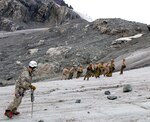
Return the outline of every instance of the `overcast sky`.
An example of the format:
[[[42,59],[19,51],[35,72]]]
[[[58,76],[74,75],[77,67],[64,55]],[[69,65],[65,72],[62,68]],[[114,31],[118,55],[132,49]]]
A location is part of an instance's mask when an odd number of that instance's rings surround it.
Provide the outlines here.
[[[64,0],[67,4],[72,5],[75,11],[80,12],[89,16],[94,20],[100,18],[120,18],[132,21],[135,21],[143,23],[150,24],[150,16],[149,11],[150,7],[150,0]]]

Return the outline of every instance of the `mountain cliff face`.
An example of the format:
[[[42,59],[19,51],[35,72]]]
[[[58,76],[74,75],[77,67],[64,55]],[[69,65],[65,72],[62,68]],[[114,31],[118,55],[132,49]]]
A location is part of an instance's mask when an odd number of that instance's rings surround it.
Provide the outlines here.
[[[0,30],[12,31],[17,30],[29,28],[31,28],[43,26],[57,25],[61,24],[66,21],[69,20],[73,19],[80,18],[80,16],[74,12],[73,11],[73,10],[69,8],[67,4],[62,0],[54,0],[56,1],[50,0],[1,0],[0,3]]]
[[[88,22],[84,20],[77,14],[71,9],[63,2],[58,1],[44,0],[1,0],[0,3],[0,16],[1,14],[0,23],[0,29],[3,30],[15,31],[13,32],[0,32],[0,71],[0,82],[3,86],[5,82],[6,83],[14,83],[14,82],[23,66],[28,64],[30,60],[36,60],[38,63],[38,69],[35,75],[38,76],[33,80],[37,81],[42,80],[48,78],[56,78],[56,77],[60,79],[60,75],[63,68],[67,66],[70,67],[74,65],[76,66],[82,64],[85,68],[90,62],[94,63],[103,61],[108,62],[113,58],[115,59],[116,71],[119,70],[121,61],[124,58],[126,58],[127,64],[127,69],[137,68],[150,65],[150,39],[149,26],[145,24],[133,22],[128,21],[116,18],[114,19],[99,19],[93,22]],[[19,30],[21,29],[29,29],[27,30]]]

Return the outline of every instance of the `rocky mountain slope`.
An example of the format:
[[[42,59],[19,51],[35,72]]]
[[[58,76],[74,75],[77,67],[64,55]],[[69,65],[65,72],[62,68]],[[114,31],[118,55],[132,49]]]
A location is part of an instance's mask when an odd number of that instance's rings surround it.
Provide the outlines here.
[[[54,0],[56,1],[50,0],[1,0],[0,3],[0,30],[12,31],[17,30],[29,28],[34,28],[48,26],[52,24],[54,25],[58,25],[63,23],[65,21],[72,19],[80,18],[80,16],[73,11],[63,0]]]
[[[124,20],[118,18],[106,19],[99,19],[93,22],[88,22],[79,17],[75,12],[71,9],[66,6],[61,6],[57,4],[53,1],[47,0],[41,1],[39,5],[39,0],[32,0],[31,3],[26,0],[8,0],[4,1],[2,0],[0,6],[4,5],[0,9],[5,10],[4,8],[7,8],[5,12],[0,11],[1,18],[5,18],[11,20],[11,22],[15,22],[20,28],[20,24],[24,27],[19,29],[25,28],[29,30],[20,30],[12,32],[0,32],[0,71],[0,81],[2,86],[7,82],[14,83],[14,81],[18,76],[18,74],[24,65],[28,65],[29,60],[35,60],[39,63],[38,70],[36,74],[36,81],[41,80],[47,78],[59,78],[62,70],[65,66],[69,66],[82,64],[84,67],[91,62],[93,63],[102,61],[107,62],[114,57],[116,66],[116,72],[120,67],[120,63],[123,58],[126,58],[127,64],[127,69],[137,68],[150,65],[150,36],[149,29],[148,25],[140,23],[132,22]],[[7,4],[2,4],[2,2],[7,2],[5,1],[13,3],[9,5],[19,4],[21,8],[25,8],[24,1],[33,7],[33,3],[38,6],[38,9],[31,14],[28,7],[26,9],[30,14],[28,14],[28,20],[26,24],[23,19],[24,15],[19,18],[15,17],[16,12],[12,12],[14,15],[10,17],[10,9]],[[43,21],[43,14],[41,17],[38,11],[40,11],[43,4],[46,5],[53,5],[52,9],[44,9],[43,13],[46,14],[49,10],[50,14]],[[12,29],[5,29],[8,27],[4,27],[3,28],[4,24],[0,24],[1,30],[14,30]],[[57,11],[61,18],[54,16],[56,12]],[[53,21],[57,18],[57,21]],[[53,7],[57,7],[54,9]]]

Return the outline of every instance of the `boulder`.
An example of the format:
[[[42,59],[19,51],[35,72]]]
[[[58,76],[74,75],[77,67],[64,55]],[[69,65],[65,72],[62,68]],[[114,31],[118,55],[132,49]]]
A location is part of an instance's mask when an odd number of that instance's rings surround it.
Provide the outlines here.
[[[110,95],[106,97],[108,98],[106,99],[113,100],[117,99],[117,96]]]
[[[129,84],[125,85],[123,87],[123,92],[131,92],[132,90],[132,86]]]
[[[2,17],[0,19],[0,30],[8,31],[12,31],[19,30],[23,29],[23,26],[19,25],[18,25],[9,19]]]
[[[37,122],[44,122],[44,120],[40,120]]]
[[[106,95],[110,95],[111,94],[110,91],[105,91],[104,94]]]
[[[78,99],[74,102],[77,103],[81,103],[81,99]]]

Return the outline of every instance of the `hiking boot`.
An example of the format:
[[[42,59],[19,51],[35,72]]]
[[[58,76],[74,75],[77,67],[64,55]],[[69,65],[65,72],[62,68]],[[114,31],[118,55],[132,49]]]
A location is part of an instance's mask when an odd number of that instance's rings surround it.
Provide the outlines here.
[[[21,113],[17,111],[12,113],[14,114],[12,115],[19,115]]]
[[[9,110],[6,110],[4,114],[6,116],[9,118],[12,118],[13,114],[13,112]]]

